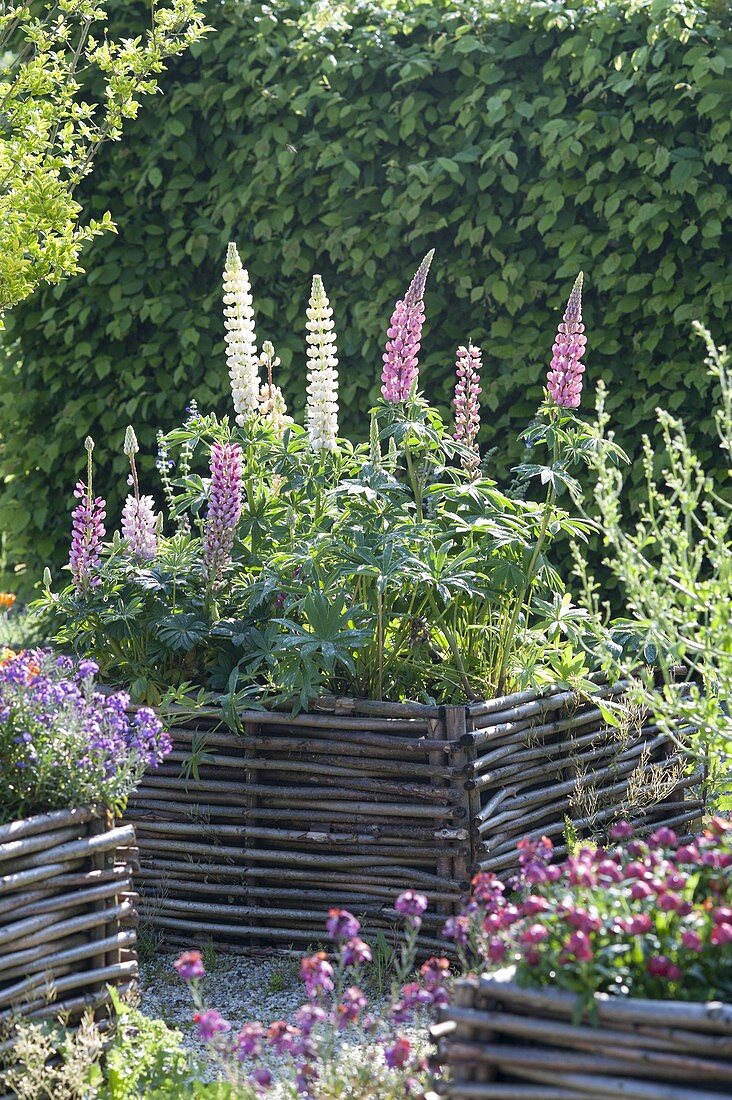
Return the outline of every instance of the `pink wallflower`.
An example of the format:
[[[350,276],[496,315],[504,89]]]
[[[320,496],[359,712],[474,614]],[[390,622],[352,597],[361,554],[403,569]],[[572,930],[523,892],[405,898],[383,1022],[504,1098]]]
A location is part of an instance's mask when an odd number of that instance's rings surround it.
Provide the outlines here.
[[[387,334],[386,349],[383,356],[382,385],[382,394],[387,402],[394,404],[406,401],[418,376],[418,353],[420,348],[421,332],[425,317],[423,298],[427,275],[435,250],[430,250],[422,261],[403,299],[396,302]]]
[[[580,272],[576,280],[569,298],[562,323],[558,325],[558,330],[552,350],[552,357],[550,369],[547,375],[547,387],[550,398],[560,407],[574,409],[580,405],[583,375],[585,368],[581,361],[586,345],[585,329],[582,323],[581,306],[581,297],[584,273]]]
[[[732,943],[732,923],[725,922],[715,925],[710,937],[710,942],[715,945],[719,946]]]
[[[470,925],[469,917],[462,914],[449,917],[445,923],[441,934],[447,939],[453,940],[458,944],[463,946],[467,943]]]
[[[341,949],[341,957],[344,965],[360,966],[372,961],[372,953],[369,945],[357,937],[352,937]]]
[[[365,1007],[367,1002],[365,995],[358,987],[353,986],[346,989],[336,1009],[337,1015],[337,1025],[340,1029],[358,1020],[360,1014]]]
[[[631,838],[634,831],[632,825],[626,821],[619,821],[610,828],[610,837],[614,840],[622,840]]]
[[[289,1024],[283,1020],[272,1022],[267,1030],[266,1037],[275,1053],[282,1055],[297,1053],[301,1033],[299,1029]]]
[[[214,1009],[208,1009],[194,1013],[193,1019],[199,1036],[206,1041],[212,1040],[217,1033],[229,1031],[231,1025]]]
[[[262,1041],[266,1031],[260,1022],[248,1022],[241,1027],[236,1037],[236,1043],[237,1057],[241,1060],[248,1058],[258,1058],[262,1051]]]
[[[428,905],[428,900],[426,896],[411,889],[401,893],[397,898],[394,905],[395,910],[403,916],[407,918],[407,922],[415,927],[419,927],[421,923],[421,918]]]
[[[527,928],[521,933],[520,938],[521,943],[525,945],[533,945],[540,944],[549,937],[549,931],[545,926],[538,924],[533,924]]]
[[[471,889],[472,897],[482,904],[490,906],[502,904],[505,885],[491,872],[478,872],[471,881]]]
[[[172,965],[179,975],[184,981],[196,980],[205,976],[205,970],[202,958],[201,952],[196,950],[190,950],[182,953],[179,957]]]
[[[332,992],[334,988],[333,978],[334,974],[332,965],[328,962],[324,950],[313,955],[304,957],[301,961],[301,976],[305,984],[308,997],[312,998],[321,991],[325,993]]]
[[[648,973],[652,976],[662,978],[669,981],[678,981],[682,976],[682,970],[667,957],[663,955],[652,956],[648,961],[647,966]]]
[[[295,1017],[297,1025],[305,1038],[309,1037],[314,1027],[324,1022],[328,1016],[325,1011],[320,1005],[310,1003],[301,1006],[296,1012]]]
[[[326,923],[326,928],[329,938],[336,940],[350,939],[356,936],[360,930],[360,923],[348,910],[337,908],[330,908]]]
[[[677,835],[673,830],[663,825],[650,836],[649,841],[652,845],[662,847],[673,847],[677,842]]]
[[[405,1037],[397,1037],[393,1043],[384,1049],[384,1055],[387,1066],[393,1069],[402,1069],[408,1062],[411,1052],[411,1044]]]

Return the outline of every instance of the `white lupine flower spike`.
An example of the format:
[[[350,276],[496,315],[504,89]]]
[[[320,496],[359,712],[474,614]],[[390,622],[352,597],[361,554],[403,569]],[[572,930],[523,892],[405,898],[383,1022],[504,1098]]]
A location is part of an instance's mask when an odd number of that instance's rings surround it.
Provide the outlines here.
[[[253,305],[249,276],[242,264],[236,245],[229,243],[223,278],[224,296],[225,338],[232,395],[237,424],[243,426],[250,417],[258,412],[260,392],[259,360],[257,355]]]
[[[264,368],[267,380],[261,387],[258,404],[258,411],[261,418],[268,422],[273,431],[277,436],[282,437],[288,427],[294,423],[293,418],[287,414],[287,407],[280,387],[273,383],[273,370],[280,365],[280,359],[276,356],[273,344],[266,339],[262,346],[262,353],[259,359],[260,365]]]
[[[338,365],[336,341],[332,312],[320,275],[314,275],[312,282],[311,295],[307,312],[307,336],[308,376],[306,417],[310,443],[314,451],[336,450],[338,433]]]

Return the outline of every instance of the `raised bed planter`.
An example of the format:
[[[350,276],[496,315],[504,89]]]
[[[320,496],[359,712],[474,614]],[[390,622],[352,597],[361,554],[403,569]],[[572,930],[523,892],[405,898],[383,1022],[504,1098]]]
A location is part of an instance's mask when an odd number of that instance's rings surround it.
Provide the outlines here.
[[[551,836],[561,856],[567,817],[586,834],[623,815],[647,825],[661,822],[679,827],[699,816],[701,803],[683,797],[698,779],[675,768],[666,739],[650,724],[623,734],[607,727],[597,707],[558,689],[541,695],[528,691],[473,705],[444,707],[338,700],[321,701],[316,714],[243,713],[244,736],[226,731],[213,713],[173,726],[174,751],[164,764],[146,776],[130,800],[127,818],[135,824],[140,849],[142,912],[170,943],[189,945],[208,939],[248,947],[267,944],[296,949],[322,940],[324,919],[329,906],[346,906],[362,917],[367,934],[389,927],[395,917],[390,903],[407,886],[426,892],[440,915],[424,919],[424,947],[446,949],[437,932],[445,913],[452,912],[477,868],[509,873],[516,863],[516,841],[526,834]],[[606,696],[622,696],[620,685],[603,689]],[[197,768],[182,771],[193,750]]]
[[[0,826],[0,1030],[18,1015],[34,1018],[61,1015],[73,1022],[87,1009],[100,1010],[109,1002],[108,984],[126,988],[137,974],[131,863],[135,832],[130,824],[114,828],[109,813],[90,808],[50,812]]]
[[[585,1020],[575,1024],[576,997],[560,990],[522,988],[513,983],[511,970],[488,977],[458,981],[453,1004],[442,1011],[442,1020],[431,1029],[438,1046],[438,1060],[449,1068],[450,1081],[439,1095],[455,1100],[608,1100],[721,1100],[732,1096],[732,1005],[719,1002],[704,1004],[653,1001],[595,995],[596,1027]]]

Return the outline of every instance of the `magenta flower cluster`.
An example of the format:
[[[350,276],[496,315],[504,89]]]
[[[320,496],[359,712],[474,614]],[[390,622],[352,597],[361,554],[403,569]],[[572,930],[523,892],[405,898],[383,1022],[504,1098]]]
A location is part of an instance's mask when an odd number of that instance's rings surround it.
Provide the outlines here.
[[[562,323],[560,323],[553,347],[550,369],[547,375],[547,388],[550,398],[560,407],[574,409],[580,405],[583,376],[586,367],[581,361],[586,345],[585,329],[582,322],[581,301],[583,274],[581,271],[576,280],[569,298]]]
[[[203,559],[206,575],[210,584],[220,580],[231,557],[236,527],[241,515],[243,479],[241,447],[234,443],[223,444],[214,443],[211,449],[209,503],[203,538]]]
[[[465,966],[515,964],[519,980],[530,985],[551,984],[588,996],[597,992],[662,999],[729,1000],[732,995],[732,822],[714,819],[707,830],[690,842],[680,844],[673,830],[663,827],[646,839],[635,839],[627,822],[618,823],[610,835],[624,847],[597,848],[585,844],[562,863],[552,863],[553,847],[547,837],[520,842],[520,872],[513,895],[493,874],[481,873],[473,880],[473,890],[460,915],[449,919],[444,933],[455,942]]]
[[[425,320],[424,295],[426,280],[435,250],[430,250],[422,261],[403,299],[397,300],[387,333],[386,349],[383,355],[382,386],[381,391],[385,400],[393,405],[407,401],[418,376],[418,358],[422,329]]]
[[[385,1018],[379,1020],[368,1012],[368,998],[363,990],[364,966],[372,961],[371,948],[360,938],[361,924],[353,914],[343,908],[331,908],[325,926],[334,950],[329,954],[322,950],[301,959],[301,974],[307,999],[296,1011],[293,1024],[281,1019],[267,1026],[257,1021],[246,1022],[237,1030],[214,1009],[203,1004],[198,982],[206,973],[200,951],[185,951],[173,965],[182,979],[188,983],[196,1009],[193,1017],[198,1035],[208,1043],[211,1054],[224,1067],[227,1078],[262,1091],[272,1084],[272,1073],[267,1061],[270,1053],[285,1060],[286,1080],[304,1100],[318,1096],[318,1081],[333,1068],[325,1063],[338,1056],[333,1039],[356,1025],[373,1038],[374,1050],[381,1049],[381,1069],[397,1076],[390,1081],[390,1091],[397,1083],[405,1097],[422,1095],[425,1064],[415,1057],[410,1041],[396,1030],[419,1009],[448,1003],[447,985],[450,976],[448,959],[431,958],[421,966],[419,981],[403,983],[414,967],[418,931],[428,904],[426,896],[408,889],[395,900],[394,910],[405,919],[405,939],[395,975],[396,992]]]
[[[80,594],[87,594],[91,588],[100,585],[100,579],[96,572],[100,563],[100,553],[105,534],[106,503],[102,497],[93,497],[84,482],[80,480],[77,484],[73,495],[80,501],[72,511],[72,536],[69,563],[74,585]]]

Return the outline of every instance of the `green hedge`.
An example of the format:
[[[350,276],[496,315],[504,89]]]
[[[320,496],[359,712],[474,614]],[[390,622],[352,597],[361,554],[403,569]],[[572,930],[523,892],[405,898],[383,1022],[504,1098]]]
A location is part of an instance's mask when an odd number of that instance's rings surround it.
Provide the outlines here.
[[[8,318],[9,355],[2,372],[5,483],[0,514],[11,552],[36,577],[44,564],[64,562],[72,484],[83,468],[82,438],[90,431],[97,441],[105,488],[117,472],[114,512],[125,489],[121,445],[125,423],[134,421],[144,447],[154,451],[154,429],[173,425],[191,396],[224,412],[228,405],[219,286],[226,242],[237,239],[255,288],[260,340],[271,336],[283,361],[280,380],[298,413],[304,402],[304,314],[311,272],[321,272],[334,305],[339,337],[345,427],[366,434],[365,412],[376,394],[384,329],[391,308],[428,246],[438,249],[428,289],[423,386],[443,406],[451,395],[454,347],[469,336],[484,346],[485,444],[498,446],[496,462],[510,462],[515,433],[530,418],[540,396],[558,312],[580,267],[587,274],[588,390],[599,376],[607,380],[621,440],[635,452],[659,402],[687,416],[694,441],[704,455],[721,464],[713,436],[710,387],[688,323],[698,317],[719,337],[730,297],[732,39],[726,5],[683,0],[591,0],[581,8],[562,2],[410,0],[325,5],[302,0],[264,4],[225,0],[208,11],[218,31],[172,68],[160,99],[145,107],[123,146],[107,148],[86,197],[92,213],[110,208],[120,231],[87,249],[87,275],[38,295]]]

